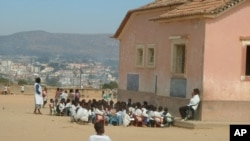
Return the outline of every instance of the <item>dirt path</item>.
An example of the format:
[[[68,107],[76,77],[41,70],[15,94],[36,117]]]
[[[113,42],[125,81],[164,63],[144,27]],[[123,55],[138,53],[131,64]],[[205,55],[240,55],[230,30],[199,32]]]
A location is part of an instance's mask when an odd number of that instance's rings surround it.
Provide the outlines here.
[[[95,134],[94,129],[92,124],[86,125],[82,125],[71,123],[69,117],[62,117],[52,116],[48,115],[49,111],[48,107],[42,109],[43,115],[33,115],[34,99],[32,95],[20,95],[0,95],[0,135],[1,141],[49,141],[86,141],[91,134]],[[105,126],[105,134],[109,135],[113,141],[181,141],[229,141],[229,127],[219,127],[208,129],[187,129],[175,127],[165,128],[150,128],[134,127],[112,126]]]

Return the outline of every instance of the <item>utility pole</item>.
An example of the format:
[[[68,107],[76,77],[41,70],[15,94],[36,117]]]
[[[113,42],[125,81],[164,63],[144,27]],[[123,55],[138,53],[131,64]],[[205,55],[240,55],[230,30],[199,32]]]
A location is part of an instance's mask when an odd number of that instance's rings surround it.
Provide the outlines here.
[[[73,76],[74,74],[73,83],[73,88],[75,86],[75,82],[74,84],[77,74],[77,72],[76,68],[73,68]]]
[[[82,83],[82,79],[81,81],[83,70],[81,66],[79,72],[80,70],[80,88],[83,88]]]

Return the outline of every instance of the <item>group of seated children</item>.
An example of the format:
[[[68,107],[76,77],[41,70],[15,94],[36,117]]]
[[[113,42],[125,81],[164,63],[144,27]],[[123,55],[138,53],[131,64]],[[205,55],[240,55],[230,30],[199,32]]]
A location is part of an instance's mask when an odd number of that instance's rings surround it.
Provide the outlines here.
[[[128,115],[130,115],[130,117],[133,117],[131,123],[136,126],[140,126],[155,127],[166,127],[170,126],[173,122],[174,121],[174,117],[168,112],[168,108],[167,107],[163,108],[162,106],[157,107],[153,105],[148,105],[146,101],[142,106],[139,102],[134,105],[136,106],[129,106]],[[128,116],[127,117],[128,119]]]
[[[50,102],[50,113],[54,115],[66,116],[70,116],[72,122],[76,122],[93,123],[101,121],[106,125],[122,125],[127,126],[134,125],[132,126],[157,127],[166,127],[170,126],[174,119],[168,111],[167,107],[163,108],[162,106],[157,107],[153,105],[148,105],[146,101],[142,104],[139,102],[135,103],[127,102],[123,102],[117,101],[115,104],[111,99],[110,103],[104,100],[97,100],[95,99],[87,101],[84,99],[80,101],[79,100],[61,99],[60,98],[60,102],[56,102],[51,99]],[[57,103],[56,105],[55,107],[55,103]]]
[[[78,89],[74,93],[71,88],[68,96],[66,91],[61,91],[61,93],[56,95],[58,96],[54,99],[50,99],[49,107],[50,107],[50,115],[70,116],[72,122],[78,122],[93,123],[101,121],[106,125],[122,125],[127,126],[134,125],[132,126],[153,127],[166,127],[170,126],[173,122],[174,118],[169,112],[167,107],[163,108],[161,105],[157,107],[151,104],[149,105],[146,100],[142,103],[138,102],[134,103],[133,104],[131,99],[128,100],[128,102],[118,101],[115,104],[112,100],[108,101],[104,99],[100,100],[96,100],[96,99],[85,101],[85,99],[80,100],[80,95]],[[180,113],[183,119],[187,117],[186,110],[191,108],[192,110],[196,110],[198,106],[200,100],[199,95],[199,90],[194,88],[192,95],[193,96],[190,100],[189,104],[180,108]]]
[[[79,101],[80,97],[80,94],[78,89],[75,90],[75,91],[72,89],[69,90],[69,95],[66,89],[64,92],[63,89],[59,89],[58,87],[55,95],[55,99],[51,98],[49,102],[50,114],[53,115],[59,115],[61,116],[66,115],[70,116],[70,110],[72,107],[72,102],[75,101]]]

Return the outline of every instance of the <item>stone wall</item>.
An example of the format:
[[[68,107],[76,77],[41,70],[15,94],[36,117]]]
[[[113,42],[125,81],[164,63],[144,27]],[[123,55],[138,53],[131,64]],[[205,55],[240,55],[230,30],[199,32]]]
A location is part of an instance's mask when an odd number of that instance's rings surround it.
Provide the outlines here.
[[[172,97],[162,96],[155,95],[154,93],[139,92],[135,91],[118,90],[118,95],[117,100],[120,101],[127,101],[130,97],[132,100],[132,102],[141,102],[146,101],[149,103],[147,104],[152,104],[158,107],[159,106],[168,107],[169,111],[173,116],[180,117],[179,111],[179,107],[185,105],[189,103],[189,99]],[[199,117],[198,118],[199,120]]]
[[[100,89],[79,89],[80,93],[83,99],[84,98],[88,100],[89,99],[98,99],[96,100],[102,99],[102,91],[104,90]],[[25,85],[25,89],[24,93],[21,93],[20,90],[20,86],[19,86],[15,84],[11,85],[11,93],[14,94],[19,95],[17,94],[32,95],[34,94],[34,90],[33,85]],[[48,91],[48,98],[54,98],[56,91],[57,88],[55,87],[47,87]],[[62,87],[63,90],[67,90],[69,92],[70,87]],[[4,85],[0,84],[0,90],[3,91],[4,87]],[[75,89],[77,88],[72,88]]]

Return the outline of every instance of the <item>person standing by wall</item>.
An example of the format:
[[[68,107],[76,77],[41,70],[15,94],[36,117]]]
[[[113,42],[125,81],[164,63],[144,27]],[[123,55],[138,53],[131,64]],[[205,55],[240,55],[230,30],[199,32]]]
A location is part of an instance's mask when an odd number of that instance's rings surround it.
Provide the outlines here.
[[[7,85],[5,85],[4,88],[4,94],[7,95],[8,94]]]
[[[43,109],[47,103],[48,97],[47,92],[47,88],[45,86],[42,91],[43,103]]]
[[[60,96],[61,93],[60,88],[57,88],[55,95],[55,100],[59,100]]]
[[[74,100],[79,102],[80,100],[80,94],[79,89],[75,89],[75,95]]]
[[[9,84],[7,88],[8,94],[11,94],[11,86]]]
[[[20,87],[21,91],[20,89],[21,93],[24,93],[24,88],[25,90],[24,85],[21,85]]]
[[[34,90],[35,105],[34,114],[42,114],[40,110],[43,104],[42,89],[41,85],[40,84],[41,80],[39,77],[35,79]]]

